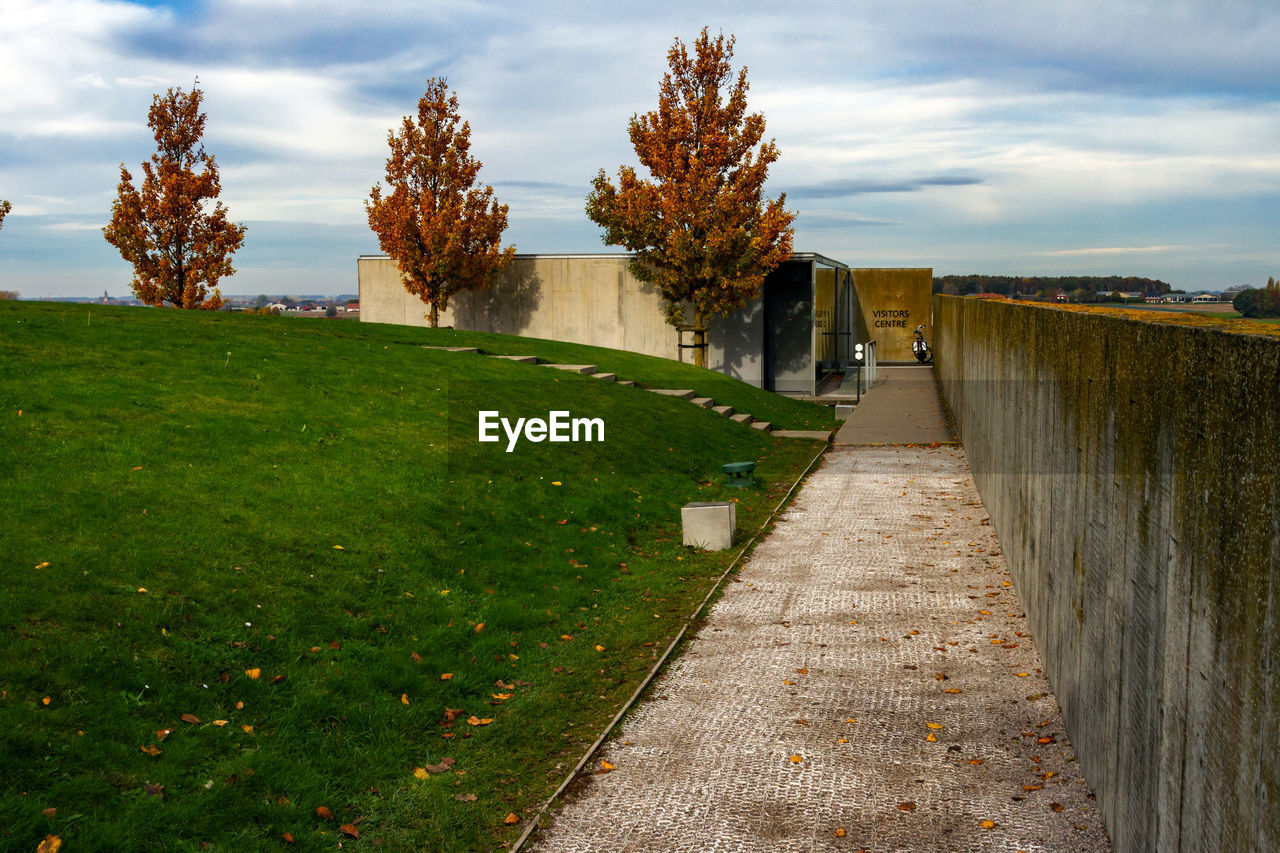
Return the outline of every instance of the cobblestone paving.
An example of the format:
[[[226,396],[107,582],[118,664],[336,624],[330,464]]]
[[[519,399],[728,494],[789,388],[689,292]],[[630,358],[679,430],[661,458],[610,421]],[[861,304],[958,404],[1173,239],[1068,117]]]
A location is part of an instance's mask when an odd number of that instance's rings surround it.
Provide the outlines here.
[[[597,756],[617,769],[585,777],[531,848],[546,853],[620,851],[1110,851],[1099,812],[1079,770],[998,546],[960,447],[886,447],[833,449],[715,606],[699,634]]]

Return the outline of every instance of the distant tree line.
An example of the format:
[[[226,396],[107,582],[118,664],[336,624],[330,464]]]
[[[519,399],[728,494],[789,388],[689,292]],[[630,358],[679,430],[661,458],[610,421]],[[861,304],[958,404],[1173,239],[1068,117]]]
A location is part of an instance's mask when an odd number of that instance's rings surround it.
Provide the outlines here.
[[[1234,309],[1243,316],[1249,318],[1274,317],[1280,317],[1280,283],[1273,278],[1269,278],[1265,288],[1251,289],[1244,290],[1235,296],[1232,303]]]
[[[1005,295],[1028,294],[1050,297],[1063,290],[1073,301],[1085,302],[1100,301],[1115,292],[1135,292],[1145,294],[1168,294],[1172,289],[1171,285],[1161,280],[1139,277],[1105,276],[1090,276],[1034,277],[975,275],[934,276],[933,292],[961,295],[980,293],[993,293]]]

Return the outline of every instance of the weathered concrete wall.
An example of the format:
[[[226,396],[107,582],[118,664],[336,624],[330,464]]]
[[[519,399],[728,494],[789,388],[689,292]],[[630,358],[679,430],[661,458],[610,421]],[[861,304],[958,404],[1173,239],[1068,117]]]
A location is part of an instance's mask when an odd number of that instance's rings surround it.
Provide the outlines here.
[[[984,500],[997,530],[1082,767],[1100,802],[1117,851],[1255,851],[1280,849],[1280,372],[1280,340],[1003,302],[935,296],[935,364]]]
[[[881,362],[914,361],[911,347],[916,326],[924,324],[926,340],[930,338],[931,314],[932,268],[851,269],[861,316],[859,331],[866,336],[859,340],[876,340]]]
[[[665,320],[660,296],[654,288],[634,278],[628,268],[629,257],[620,255],[584,256],[519,255],[501,278],[488,290],[456,294],[439,318],[439,325],[478,331],[487,331],[610,347],[671,358],[677,353],[677,333]],[[362,321],[408,325],[427,325],[427,306],[404,289],[396,263],[385,256],[363,256],[357,261]]]

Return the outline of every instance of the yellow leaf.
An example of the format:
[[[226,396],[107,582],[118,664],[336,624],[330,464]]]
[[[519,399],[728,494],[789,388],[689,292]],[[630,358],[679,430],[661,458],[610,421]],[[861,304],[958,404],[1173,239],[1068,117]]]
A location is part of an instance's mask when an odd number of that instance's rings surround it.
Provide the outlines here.
[[[455,675],[452,673],[442,673],[440,676],[440,680],[443,681],[451,680]]]
[[[519,660],[519,656],[515,654],[509,654],[508,657],[513,661]]]
[[[796,682],[790,680],[784,679],[784,685],[794,685],[795,683]]]
[[[222,727],[228,724],[228,721],[223,719],[216,719],[211,722],[212,725],[218,727]]]
[[[252,734],[254,731],[254,726],[247,724],[242,725],[242,729],[245,733]]]
[[[163,751],[153,744],[151,745],[140,746],[140,751],[152,756],[159,756]]]
[[[45,561],[35,566],[35,569],[38,570],[46,568],[50,565],[50,561]]]
[[[1027,677],[1031,674],[1026,672],[1020,672],[1022,673],[1017,673],[1017,677]]]
[[[949,694],[958,694],[962,693],[962,690],[958,688],[952,688],[948,689],[944,689],[942,692]]]
[[[47,835],[45,839],[38,844],[37,853],[58,853],[61,849],[62,845],[62,841],[60,837],[55,835]]]
[[[605,760],[601,760],[601,769],[606,772],[611,771],[616,769],[616,766]]]
[[[936,736],[931,732],[927,735],[926,740],[928,742],[936,742],[937,740]]]
[[[927,727],[932,729],[939,730],[944,727],[940,724],[929,722],[926,723]]]
[[[474,631],[478,632],[482,631],[485,627],[485,623],[481,622],[476,625]]]
[[[597,652],[601,652],[605,650],[605,646],[601,645],[598,644],[594,647]]]
[[[848,718],[844,721],[847,723],[855,723],[858,721],[854,718]]]
[[[993,829],[996,825],[994,821],[990,820],[983,820],[980,825],[985,829]]]
[[[511,698],[513,694],[511,693],[491,693],[492,698],[504,701]]]
[[[403,693],[399,700],[406,706],[410,704],[410,701],[407,695]]]
[[[245,669],[245,675],[251,680],[256,680],[260,678],[261,672],[260,668],[256,668]]]
[[[143,587],[139,587],[137,590],[138,593],[144,594],[148,592],[147,588]]]
[[[513,813],[509,813],[503,820],[504,824],[511,825],[517,824],[520,821],[517,815]]]
[[[984,763],[985,759],[975,758],[976,759],[971,759],[967,762],[972,765],[980,765]]]
[[[46,696],[42,698],[41,703],[45,706],[49,706],[51,703],[51,696]]]
[[[849,739],[841,737],[837,739],[837,742],[843,744],[849,743]]]
[[[426,769],[420,767],[414,769],[413,774],[416,778],[421,779],[428,779],[430,775]]]
[[[799,764],[803,761],[803,757],[799,754],[790,756],[790,761],[795,764]]]
[[[833,835],[834,837],[841,838],[846,837],[846,829],[842,827],[834,830]]]
[[[443,596],[447,596],[449,594],[450,590],[444,589],[446,590],[441,590],[440,589],[439,594]]]
[[[551,485],[556,486],[560,486],[563,484],[559,481],[553,481],[552,480]]]
[[[482,726],[490,724],[493,721],[492,718],[479,718],[475,716],[471,716],[465,721],[472,726]]]
[[[339,545],[335,545],[334,544],[333,549],[338,550],[345,550],[343,546]]]

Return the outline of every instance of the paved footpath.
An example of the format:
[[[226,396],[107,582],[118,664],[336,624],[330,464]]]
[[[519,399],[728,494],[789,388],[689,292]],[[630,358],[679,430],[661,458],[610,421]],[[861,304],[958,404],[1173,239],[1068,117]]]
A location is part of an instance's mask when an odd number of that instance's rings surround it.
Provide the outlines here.
[[[597,756],[617,769],[587,776],[530,849],[551,853],[618,851],[1109,851],[1102,819],[1079,770],[999,549],[960,447],[880,446],[833,448],[709,613],[704,627]]]

